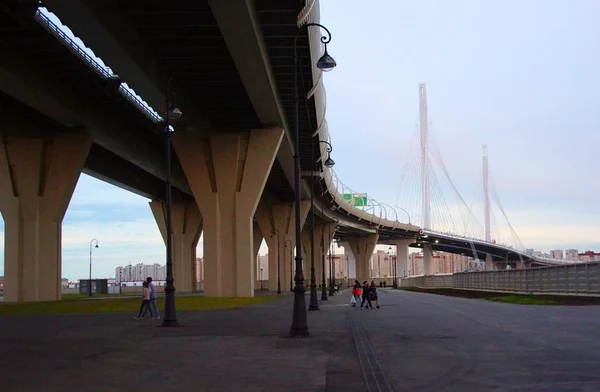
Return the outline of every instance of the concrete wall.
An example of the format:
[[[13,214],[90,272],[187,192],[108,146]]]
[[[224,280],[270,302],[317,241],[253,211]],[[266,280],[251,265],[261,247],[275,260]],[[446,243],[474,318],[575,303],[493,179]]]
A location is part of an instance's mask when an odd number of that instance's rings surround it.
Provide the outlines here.
[[[433,275],[431,276],[422,276],[414,277],[410,278],[400,279],[400,287],[412,287],[435,288],[454,288],[455,280],[455,275]]]
[[[520,292],[575,294],[600,294],[600,263],[595,263],[576,264],[527,269],[458,273],[451,275],[425,276],[410,278],[401,280],[401,287],[447,288]]]

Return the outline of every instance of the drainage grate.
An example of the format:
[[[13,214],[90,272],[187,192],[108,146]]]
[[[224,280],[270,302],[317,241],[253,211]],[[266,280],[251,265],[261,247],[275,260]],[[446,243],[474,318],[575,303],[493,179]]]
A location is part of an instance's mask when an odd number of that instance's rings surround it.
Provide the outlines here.
[[[366,388],[367,391],[388,392],[392,392],[393,390],[389,382],[386,378],[382,370],[373,348],[369,340],[363,325],[359,325],[352,312],[348,312],[349,316],[351,329],[355,344]]]

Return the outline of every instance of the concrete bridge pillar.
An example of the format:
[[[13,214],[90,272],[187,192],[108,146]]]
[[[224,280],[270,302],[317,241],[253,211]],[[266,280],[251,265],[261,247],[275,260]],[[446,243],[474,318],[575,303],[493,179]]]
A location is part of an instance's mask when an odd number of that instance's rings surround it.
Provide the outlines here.
[[[253,244],[253,220],[256,209],[284,133],[283,129],[275,128],[257,129],[243,132],[205,136],[198,132],[187,130],[174,132],[172,137],[173,145],[204,220],[204,255],[205,277],[204,292],[206,296],[231,297],[254,297],[255,273],[255,252]]]
[[[314,260],[316,284],[318,286],[322,284],[323,274],[323,261],[325,265],[325,278],[327,283],[330,277],[329,264],[330,261],[327,256],[328,250],[338,224],[332,221],[331,223],[323,223],[315,224],[314,231],[314,237],[313,239],[315,248],[314,252],[315,262]],[[312,254],[311,249],[310,237],[312,229],[310,223],[304,226],[302,233],[303,256],[306,285],[310,284],[311,268],[311,258]]]
[[[490,254],[486,254],[485,265],[485,270],[491,271],[497,269],[494,264],[493,262],[492,255]]]
[[[4,294],[6,302],[43,301],[61,300],[61,259],[62,247],[61,240],[62,222],[69,203],[92,144],[92,137],[84,133],[65,133],[38,137],[25,138],[6,136],[0,136],[0,207],[5,223],[5,247],[4,251],[5,273],[5,281]]]
[[[289,286],[292,276],[292,260],[290,248],[295,246],[295,230],[294,203],[281,203],[270,205],[265,202],[261,202],[256,210],[255,217],[262,232],[268,234],[264,236],[269,250],[269,290],[277,290],[278,276],[278,269],[282,291],[287,291],[286,287]],[[310,208],[310,201],[302,201],[300,206],[301,212],[301,226],[303,226]]]
[[[422,248],[423,248],[423,274],[426,275],[433,275],[433,251],[430,244],[424,244]]]
[[[196,250],[199,239],[202,232],[203,221],[199,209],[193,200],[188,203],[178,202],[172,204],[172,220],[173,262],[174,284],[178,291],[183,292],[192,292],[196,290]],[[150,207],[158,226],[164,241],[166,242],[166,224],[165,205],[163,201],[154,200],[149,203]]]
[[[344,249],[344,254],[346,258],[347,266],[347,275],[352,285],[354,283],[353,280],[356,279],[357,273],[356,265],[356,261],[350,246],[347,241],[340,244]]]
[[[396,251],[396,258],[397,274],[399,278],[403,278],[408,276],[409,270],[409,245],[415,240],[411,239],[404,239],[395,241]]]
[[[370,281],[372,276],[371,261],[372,256],[378,241],[379,235],[377,234],[372,234],[367,237],[352,237],[347,240],[349,244],[356,261],[356,272],[357,278],[361,283],[365,280]]]

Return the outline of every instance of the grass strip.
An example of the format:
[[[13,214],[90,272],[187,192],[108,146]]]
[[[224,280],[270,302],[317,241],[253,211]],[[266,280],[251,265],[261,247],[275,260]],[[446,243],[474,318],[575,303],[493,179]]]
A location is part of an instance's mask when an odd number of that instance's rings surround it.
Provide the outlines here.
[[[109,298],[94,300],[82,300],[78,299],[47,302],[5,303],[0,303],[0,315],[67,314],[87,314],[129,312],[134,313],[139,310],[141,299],[135,298]],[[237,308],[255,304],[267,302],[283,298],[283,296],[271,295],[273,296],[241,297],[205,297],[193,296],[176,298],[176,307],[178,311],[199,311]],[[160,310],[164,309],[164,298],[160,297],[156,300]]]
[[[406,291],[425,293],[462,298],[479,299],[495,302],[507,303],[521,305],[539,305],[543,306],[554,305],[580,306],[583,305],[600,305],[600,298],[596,297],[552,295],[526,294],[503,293],[482,291],[454,289],[448,288],[428,288],[404,287],[399,289]]]

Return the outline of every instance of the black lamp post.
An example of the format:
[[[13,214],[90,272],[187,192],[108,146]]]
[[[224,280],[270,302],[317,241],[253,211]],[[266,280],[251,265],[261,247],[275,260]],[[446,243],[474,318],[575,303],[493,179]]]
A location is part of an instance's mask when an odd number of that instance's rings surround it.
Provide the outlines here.
[[[311,206],[311,226],[310,239],[311,257],[310,280],[310,292],[309,311],[314,311],[319,310],[316,281],[315,266],[315,246],[314,242],[315,226],[314,196],[315,191],[314,188],[314,167],[311,167],[311,173],[310,177],[311,185],[311,196],[310,200]],[[313,142],[311,148],[311,164],[314,164],[315,160],[314,155],[314,138],[310,138]]]
[[[398,287],[397,274],[397,255],[394,255],[393,252],[391,245],[388,249],[388,254],[390,258],[390,262],[394,261],[393,262],[393,289],[397,289]]]
[[[93,248],[99,248],[98,244],[98,240],[93,238],[90,242],[89,253],[89,284],[88,291],[90,298],[92,295],[92,252]],[[93,247],[93,246],[94,241],[95,242],[95,246]]]
[[[329,296],[333,296],[335,293],[335,251],[333,247],[333,241],[330,247],[330,279]]]
[[[327,32],[327,36],[322,36],[321,41],[325,46],[325,51],[322,57],[317,61],[317,67],[323,71],[329,71],[335,67],[336,63],[327,52],[326,45],[331,41],[331,35],[328,29],[321,25],[316,23],[307,23],[299,27],[294,38],[293,59],[294,73],[294,110],[295,114],[294,123],[294,161],[295,165],[294,176],[295,204],[295,231],[296,247],[294,284],[294,299],[292,323],[290,329],[290,336],[295,337],[309,336],[309,332],[307,322],[307,314],[305,296],[306,289],[304,285],[304,276],[302,263],[301,224],[300,219],[301,215],[300,208],[300,181],[301,169],[300,164],[299,133],[299,115],[298,72],[298,65],[297,44],[298,38],[302,29],[314,26],[321,27]]]
[[[324,165],[328,168],[332,168],[335,164],[334,160],[331,158],[332,146],[329,142],[325,141],[319,141],[319,143],[323,143],[328,145],[326,147],[326,151],[328,154],[327,158],[324,162]]]
[[[287,248],[287,244],[289,241],[290,253],[290,260],[291,262],[290,267],[293,267],[293,261],[294,263],[293,256],[293,250],[292,243],[291,239],[286,239],[285,242]],[[294,291],[293,290],[293,278],[291,274],[290,275],[290,292]],[[294,269],[292,268],[289,270],[291,271]]]
[[[274,234],[276,235],[277,247],[277,294],[281,294],[280,266],[280,262],[279,241],[279,233],[278,229],[273,229]]]
[[[175,303],[175,292],[173,270],[173,261],[172,254],[173,250],[172,227],[172,196],[171,173],[171,133],[172,131],[170,122],[175,121],[181,117],[182,113],[176,106],[175,101],[175,94],[171,92],[171,86],[172,78],[168,78],[166,86],[165,128],[166,138],[166,179],[165,183],[166,189],[165,199],[166,239],[166,284],[164,289],[165,295],[165,303],[164,316],[162,324],[163,327],[173,327],[178,326]],[[173,96],[173,101],[171,101],[171,93]]]
[[[264,290],[263,285],[263,276],[262,278],[263,272],[263,268],[260,268],[260,291],[262,292]]]
[[[321,301],[327,301],[328,299],[327,292],[326,267],[325,257],[326,258],[325,252],[324,239],[324,232],[322,229],[321,234],[321,245],[320,243],[321,250],[321,269],[322,273],[321,278]],[[322,192],[321,203],[321,216],[324,216],[324,192]]]
[[[397,289],[398,287],[398,279],[397,260],[397,255],[398,254],[394,255],[394,276],[393,289]]]
[[[346,264],[346,270],[345,274],[347,279],[347,287],[350,288],[350,284],[349,269],[349,258],[347,254],[345,254]]]
[[[326,263],[325,259],[326,257],[325,253],[324,232],[322,232],[321,241],[322,257],[321,264],[322,262],[321,291],[321,301],[328,301],[327,287],[326,268]],[[332,146],[329,142],[325,141],[319,141],[319,143],[327,144],[326,148],[326,152],[328,153],[327,159],[324,161],[324,165],[328,168],[332,168],[336,163],[331,158]],[[324,192],[322,193],[321,208],[321,214],[324,218]]]

